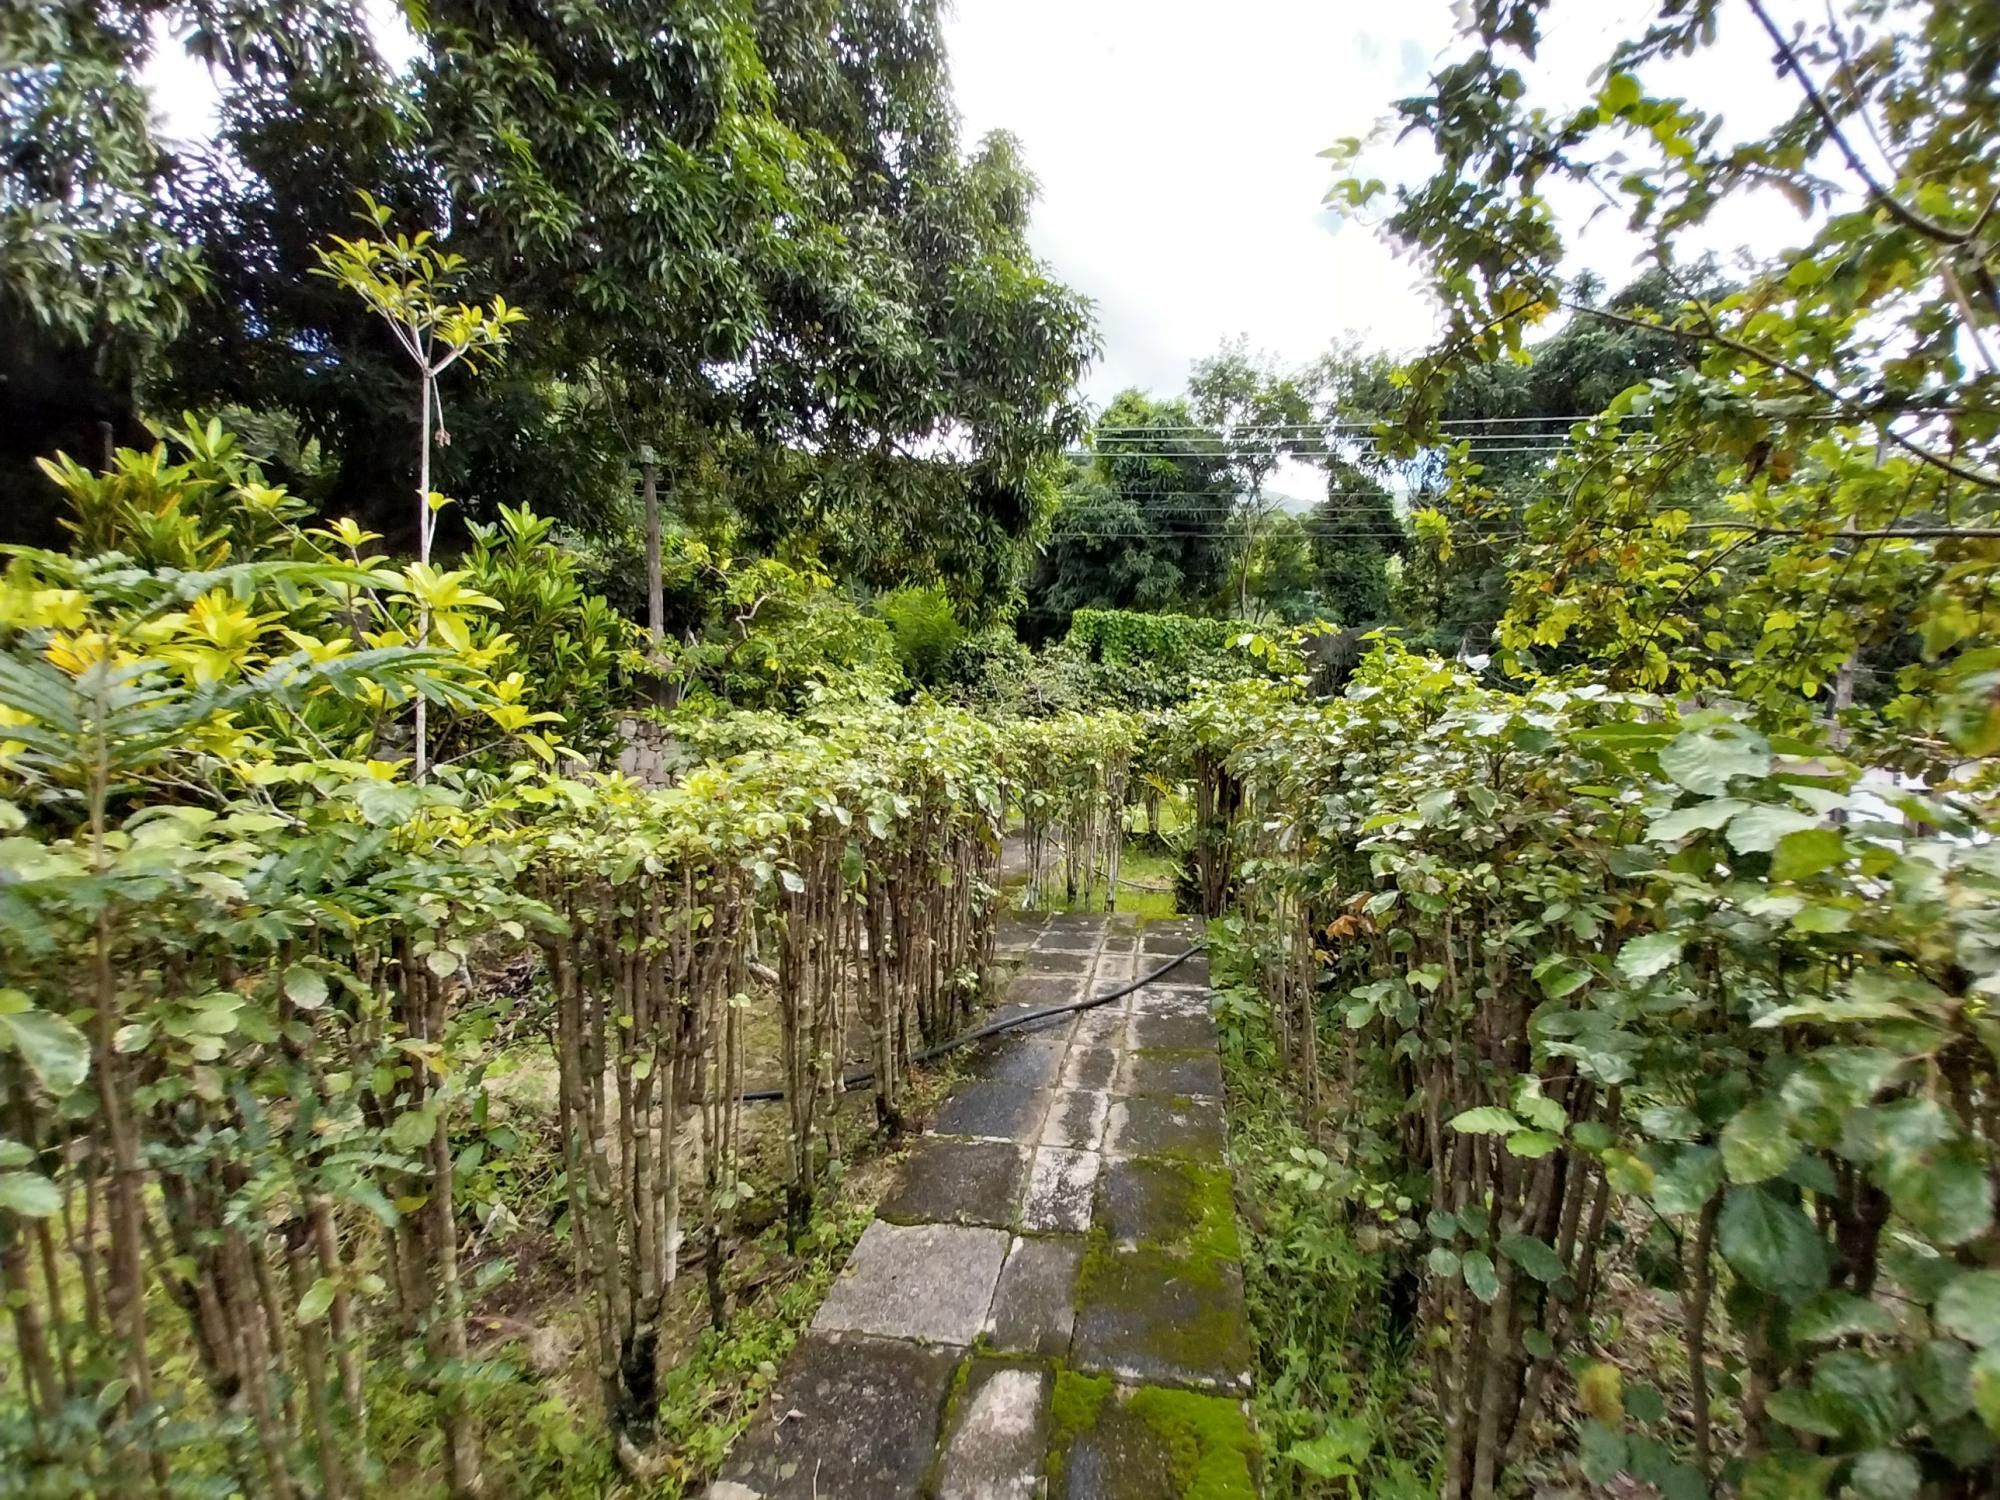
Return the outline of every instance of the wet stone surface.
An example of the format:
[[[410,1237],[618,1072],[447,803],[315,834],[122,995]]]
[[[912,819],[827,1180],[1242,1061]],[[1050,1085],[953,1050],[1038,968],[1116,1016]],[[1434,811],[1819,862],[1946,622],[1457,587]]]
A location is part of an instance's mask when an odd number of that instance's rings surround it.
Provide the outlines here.
[[[1069,951],[1038,946],[1027,955],[1022,971],[1027,974],[1083,976],[1092,971],[1094,954],[1088,951]]]
[[[1214,1020],[1206,1014],[1142,1012],[1133,1016],[1131,1022],[1132,1045],[1137,1049],[1205,1048],[1212,1051],[1218,1045]]]
[[[969,1075],[984,1080],[1033,1088],[1049,1087],[1056,1083],[1065,1058],[1067,1038],[1039,1031],[1026,1035],[1004,1035],[978,1045],[966,1066]]]
[[[1035,1232],[1083,1233],[1091,1227],[1096,1184],[1103,1158],[1096,1152],[1046,1145],[1035,1153],[1020,1221],[1022,1229]]]
[[[1199,1497],[1203,1500],[1249,1500],[1256,1492],[1253,1478],[1255,1443],[1241,1402],[1220,1397],[1155,1387],[1114,1387],[1110,1381],[1066,1374],[1058,1376],[1056,1450],[1052,1457],[1054,1500],[1150,1500],[1158,1496]]]
[[[1216,1046],[1205,973],[1182,966],[1165,982],[983,1042],[963,1060],[965,1075],[902,1163],[897,1180],[708,1496],[712,1500],[824,1497],[828,1500],[1194,1500],[1252,1500],[1255,1453],[1243,1403],[1250,1358]],[[999,931],[995,1019],[1059,1005],[1123,986],[1199,938],[1196,923],[1143,924],[1125,916],[1008,919]]]
[[[1138,1048],[1126,1053],[1122,1074],[1117,1086],[1119,1092],[1135,1095],[1218,1097],[1222,1094],[1222,1079],[1219,1060],[1212,1046],[1205,1049],[1165,1048]]]
[[[1224,1157],[1225,1125],[1220,1100],[1206,1098],[1140,1096],[1114,1099],[1109,1113],[1105,1150],[1123,1156],[1153,1156],[1220,1163]]]
[[[986,1327],[992,1347],[1000,1352],[1058,1356],[1067,1354],[1073,1331],[1076,1291],[1084,1246],[1081,1237],[1052,1235],[1017,1237],[1004,1264]]]
[[[1144,1245],[1235,1260],[1240,1256],[1229,1175],[1219,1168],[1155,1158],[1109,1159],[1099,1178],[1096,1219],[1114,1243],[1128,1248]]]
[[[958,1359],[956,1352],[895,1340],[811,1335],[794,1349],[765,1403],[766,1411],[799,1416],[753,1424],[724,1465],[721,1476],[768,1500],[807,1500],[828,1496],[913,1496],[932,1464],[945,1403]]]
[[[1017,1215],[1028,1167],[1026,1152],[1013,1144],[931,1137],[919,1142],[906,1162],[898,1184],[877,1209],[882,1218],[901,1224],[934,1223],[1012,1227]]]
[[[939,1110],[932,1127],[935,1134],[1019,1141],[1032,1138],[1049,1104],[1049,1092],[1016,1084],[978,1079],[959,1088]]]
[[[1040,1139],[1043,1145],[1095,1151],[1102,1145],[1110,1104],[1109,1096],[1101,1091],[1078,1090],[1058,1090],[1053,1094]]]

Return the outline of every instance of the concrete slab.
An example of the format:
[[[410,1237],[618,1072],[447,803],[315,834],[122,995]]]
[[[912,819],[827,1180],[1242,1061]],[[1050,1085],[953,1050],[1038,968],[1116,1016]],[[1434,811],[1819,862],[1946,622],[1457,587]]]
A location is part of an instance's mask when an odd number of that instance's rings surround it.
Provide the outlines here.
[[[1186,1015],[1212,1015],[1207,988],[1181,986],[1164,983],[1150,983],[1135,991],[1131,998],[1133,1014]]]
[[[913,1497],[932,1466],[943,1410],[958,1358],[956,1351],[851,1336],[833,1337],[815,1333],[800,1340],[755,1420],[721,1470],[722,1481],[739,1485],[761,1500],[805,1500],[834,1496]],[[742,1494],[718,1488],[710,1494]]]
[[[1076,951],[1047,949],[1038,946],[1027,954],[1023,972],[1029,974],[1085,976],[1092,968],[1094,959],[1093,953],[1087,950]]]
[[[1126,1054],[1115,1089],[1122,1094],[1217,1097],[1223,1093],[1223,1081],[1218,1057],[1212,1046],[1204,1049],[1136,1049]]]
[[[1053,1095],[1040,1138],[1042,1145],[1094,1151],[1102,1147],[1110,1103],[1109,1095],[1101,1091],[1079,1090],[1058,1090]]]
[[[1036,1151],[1021,1212],[1021,1228],[1038,1232],[1082,1233],[1090,1229],[1095,1186],[1103,1158],[1096,1152],[1046,1146]]]
[[[1071,1359],[1075,1368],[1123,1380],[1237,1392],[1248,1390],[1251,1355],[1240,1267],[1211,1256],[1148,1249],[1118,1248],[1091,1253],[1083,1266]]]
[[[1011,981],[1002,993],[1002,1005],[1037,1008],[1070,1003],[1082,996],[1083,975],[1079,972],[1068,976],[1051,974],[1026,974]]]
[[[1214,1048],[1218,1045],[1217,1029],[1212,1015],[1204,1009],[1201,1013],[1185,1012],[1140,1012],[1131,1018],[1132,1044],[1138,1048]]]
[[[1128,1045],[1130,1037],[1129,1024],[1131,1017],[1116,1003],[1106,1006],[1078,1012],[1074,1036],[1077,1042],[1122,1048]]]
[[[1045,1451],[1049,1434],[1049,1407],[1053,1381],[1052,1371],[1042,1366],[987,1359],[973,1360],[953,1410],[937,1482],[937,1500],[1038,1500],[1046,1488]]]
[[[1068,1039],[1040,1030],[1021,1033],[1007,1033],[978,1044],[970,1053],[966,1067],[971,1077],[1035,1088],[1051,1086],[1056,1083]]]
[[[895,1223],[940,1223],[1011,1227],[1015,1221],[1028,1172],[1028,1152],[1013,1144],[928,1136],[916,1144],[902,1169],[898,1183],[877,1209],[880,1217]]]
[[[1224,1156],[1226,1136],[1220,1101],[1208,1098],[1138,1096],[1114,1099],[1109,1116],[1105,1148],[1108,1153],[1125,1156],[1160,1156],[1180,1159],[1219,1162]]]
[[[1059,1078],[1060,1084],[1063,1088],[1106,1090],[1115,1081],[1122,1054],[1118,1046],[1102,1043],[1078,1043],[1072,1044],[1065,1056]]]
[[[976,1079],[960,1087],[940,1108],[932,1126],[936,1134],[1027,1142],[1037,1138],[1050,1093],[1018,1084]]]
[[[1061,1357],[1067,1354],[1073,1332],[1077,1284],[1085,1244],[1079,1237],[1058,1236],[1016,1237],[1003,1268],[986,1324],[991,1345],[997,1351]]]
[[[1085,928],[1052,927],[1037,938],[1035,946],[1038,951],[1094,952],[1101,944],[1101,934],[1097,931]]]
[[[817,1333],[849,1332],[962,1347],[972,1343],[985,1319],[1011,1237],[999,1229],[940,1225],[899,1226],[878,1220],[869,1225],[811,1325]]]

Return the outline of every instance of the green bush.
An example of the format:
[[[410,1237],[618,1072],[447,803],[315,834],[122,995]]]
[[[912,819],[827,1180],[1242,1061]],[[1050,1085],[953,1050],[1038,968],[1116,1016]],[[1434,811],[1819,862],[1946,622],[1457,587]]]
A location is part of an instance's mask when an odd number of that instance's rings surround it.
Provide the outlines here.
[[[877,609],[888,625],[903,669],[912,681],[929,687],[939,684],[952,653],[965,634],[947,597],[936,587],[906,587],[882,596]]]

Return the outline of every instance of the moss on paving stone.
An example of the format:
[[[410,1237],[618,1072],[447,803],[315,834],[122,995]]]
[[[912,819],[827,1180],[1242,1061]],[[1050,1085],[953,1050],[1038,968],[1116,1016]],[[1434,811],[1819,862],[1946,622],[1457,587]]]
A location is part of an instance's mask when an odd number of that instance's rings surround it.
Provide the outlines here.
[[[1153,1158],[1137,1158],[1111,1163],[1100,1178],[1101,1213],[1097,1216],[1115,1239],[1142,1247],[1181,1251],[1200,1257],[1239,1261],[1241,1252],[1234,1211],[1231,1178],[1226,1170],[1187,1161]]]
[[[1239,1403],[1226,1398],[1151,1386],[1118,1393],[1110,1377],[1092,1377],[1065,1370],[1057,1374],[1052,1406],[1048,1476],[1056,1500],[1255,1500],[1255,1440]]]
[[[1241,1385],[1252,1358],[1239,1268],[1233,1260],[1153,1248],[1116,1249],[1094,1235],[1079,1278],[1078,1311],[1071,1356],[1080,1367],[1117,1372],[1127,1378],[1229,1388]]]

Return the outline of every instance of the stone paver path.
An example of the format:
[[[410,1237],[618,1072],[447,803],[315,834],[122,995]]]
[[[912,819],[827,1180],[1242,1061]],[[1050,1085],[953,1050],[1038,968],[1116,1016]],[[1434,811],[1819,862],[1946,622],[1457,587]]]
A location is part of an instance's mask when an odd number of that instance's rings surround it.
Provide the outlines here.
[[[1252,1497],[1256,1464],[1246,1405],[1251,1357],[1225,1145],[1222,1083],[1202,957],[1117,1002],[984,1043],[921,1141],[714,1487],[710,1500],[1128,1500]],[[1189,947],[1199,929],[1186,919],[1142,925],[1127,916],[1016,918],[1001,933],[1002,959],[1013,968],[996,1015],[1018,1014],[1116,988]]]

